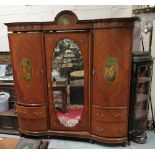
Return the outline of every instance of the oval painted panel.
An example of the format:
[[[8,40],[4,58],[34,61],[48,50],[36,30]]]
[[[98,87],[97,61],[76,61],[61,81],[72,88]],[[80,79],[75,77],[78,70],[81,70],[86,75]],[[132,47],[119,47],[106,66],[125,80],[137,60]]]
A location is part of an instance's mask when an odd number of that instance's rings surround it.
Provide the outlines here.
[[[106,61],[104,68],[104,72],[103,70],[104,74],[104,76],[105,80],[109,83],[113,83],[117,78],[118,74],[118,63],[116,58],[114,57],[109,57]]]
[[[53,102],[55,109],[58,120],[59,119],[60,123],[64,125],[66,127],[73,127],[77,125],[82,116],[82,114],[84,103],[84,70],[82,56],[80,48],[74,40],[68,38],[64,38],[59,41],[54,49],[54,51],[52,57],[52,69],[51,73],[52,83]]]
[[[71,23],[71,18],[69,14],[64,14],[66,15],[61,15],[58,20],[58,25],[70,25]]]
[[[30,81],[32,77],[32,65],[29,59],[28,58],[24,58],[21,63],[20,65],[21,75],[23,79],[23,80],[28,81]]]

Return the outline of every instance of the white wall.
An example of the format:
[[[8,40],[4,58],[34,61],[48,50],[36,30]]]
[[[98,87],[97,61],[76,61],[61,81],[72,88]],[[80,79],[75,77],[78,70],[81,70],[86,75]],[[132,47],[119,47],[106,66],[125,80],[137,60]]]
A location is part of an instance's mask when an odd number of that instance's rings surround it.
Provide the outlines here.
[[[15,22],[38,21],[53,21],[55,17],[60,11],[65,10],[71,10],[74,12],[75,12],[79,19],[89,19],[102,18],[121,17],[127,17],[132,15],[131,6],[104,6],[100,5],[92,6],[83,6],[77,5],[79,6],[73,5],[67,6],[51,6],[53,5],[49,6],[45,5],[43,6],[0,6],[0,51],[8,51],[9,49],[8,44],[7,33],[7,29],[4,23],[11,22]]]
[[[39,21],[53,21],[55,17],[60,11],[65,10],[71,10],[76,13],[79,19],[90,19],[105,18],[126,17],[131,17],[132,15],[132,7],[134,6],[118,6],[120,5],[114,6],[113,5],[107,6],[98,5],[94,6],[93,5],[89,6],[83,6],[77,5],[79,6],[74,5],[68,6],[55,6],[53,5],[49,6],[43,5],[45,6],[33,6],[29,5],[31,6],[0,6],[0,51],[9,51],[8,41],[7,36],[7,29],[4,23],[12,22],[16,22]],[[152,89],[152,99],[154,107],[155,107],[155,65],[153,70],[154,72],[153,76]],[[152,49],[152,54],[155,58],[155,28],[154,31]],[[145,39],[144,38],[144,42],[146,49],[148,46],[148,35],[144,35]],[[154,28],[155,26],[155,20],[154,22]]]

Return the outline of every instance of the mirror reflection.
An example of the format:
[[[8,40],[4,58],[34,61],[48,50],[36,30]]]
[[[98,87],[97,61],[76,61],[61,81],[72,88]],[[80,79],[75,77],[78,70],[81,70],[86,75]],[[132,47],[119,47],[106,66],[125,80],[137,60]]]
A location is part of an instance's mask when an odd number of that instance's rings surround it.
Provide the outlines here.
[[[54,105],[56,110],[57,116],[58,120],[59,119],[60,123],[67,127],[72,127],[78,124],[78,123],[81,118],[83,109],[84,99],[84,73],[82,56],[81,51],[76,42],[75,43],[72,39],[66,38],[64,38],[58,42],[55,48],[53,53],[52,66],[52,86]]]

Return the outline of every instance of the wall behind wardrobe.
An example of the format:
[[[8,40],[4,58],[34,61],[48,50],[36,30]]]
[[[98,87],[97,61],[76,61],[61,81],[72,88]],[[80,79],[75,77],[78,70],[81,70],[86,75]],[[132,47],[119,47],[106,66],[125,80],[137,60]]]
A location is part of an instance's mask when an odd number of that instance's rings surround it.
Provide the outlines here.
[[[11,22],[17,22],[36,21],[53,21],[55,17],[60,11],[65,10],[71,10],[76,13],[79,19],[91,19],[102,18],[121,17],[125,17],[132,16],[132,6],[112,6],[114,5],[108,6],[97,5],[95,6],[81,6],[73,5],[67,6],[69,5],[64,6],[58,5],[60,6],[49,6],[43,5],[45,6],[39,6],[35,5],[31,6],[32,5],[26,6],[22,6],[18,5],[20,6],[0,6],[0,51],[5,51],[9,50],[7,35],[7,29],[4,23]]]

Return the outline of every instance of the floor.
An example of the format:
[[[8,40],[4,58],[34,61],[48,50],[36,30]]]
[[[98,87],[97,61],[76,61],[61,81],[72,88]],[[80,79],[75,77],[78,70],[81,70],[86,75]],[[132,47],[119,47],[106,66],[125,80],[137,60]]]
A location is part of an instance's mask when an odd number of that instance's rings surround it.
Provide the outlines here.
[[[129,147],[129,145],[125,146],[110,144],[100,143],[94,142],[93,144],[91,143],[87,140],[80,139],[66,138],[54,137],[50,139],[48,139],[50,142],[48,148],[51,149],[155,149],[155,133],[152,131],[153,132],[149,131],[148,130],[147,135],[148,139],[146,144],[139,144],[132,142],[131,143]],[[14,135],[0,134],[0,137],[5,137],[18,138],[19,136]]]

